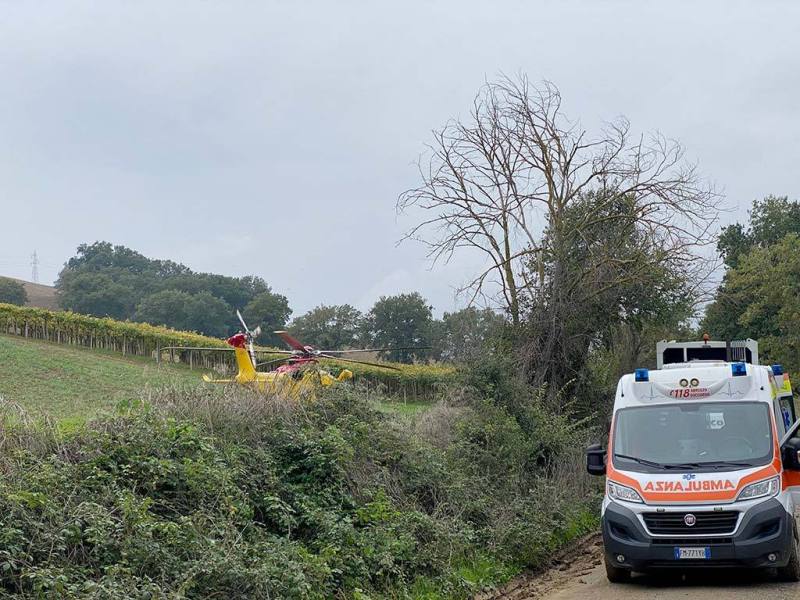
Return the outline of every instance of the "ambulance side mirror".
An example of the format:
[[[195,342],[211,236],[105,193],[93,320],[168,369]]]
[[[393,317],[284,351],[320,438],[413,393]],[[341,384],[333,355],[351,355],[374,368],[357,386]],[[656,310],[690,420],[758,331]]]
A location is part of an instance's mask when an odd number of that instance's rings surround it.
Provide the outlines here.
[[[783,444],[782,451],[783,467],[788,470],[800,471],[800,437],[792,437]]]
[[[602,476],[606,474],[606,449],[599,444],[595,444],[588,447],[586,451],[587,459],[587,470],[589,474],[597,476]]]

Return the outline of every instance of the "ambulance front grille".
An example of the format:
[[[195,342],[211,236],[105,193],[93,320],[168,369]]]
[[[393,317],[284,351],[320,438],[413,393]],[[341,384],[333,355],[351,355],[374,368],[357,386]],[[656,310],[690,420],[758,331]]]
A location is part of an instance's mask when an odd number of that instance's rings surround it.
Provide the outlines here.
[[[690,513],[684,512],[644,513],[643,518],[648,529],[652,534],[669,535],[683,535],[687,534],[698,535],[711,535],[731,533],[735,530],[739,514],[735,511],[707,511]],[[694,515],[694,522],[692,526],[687,525],[687,521],[692,522],[692,518],[686,519],[687,514]]]

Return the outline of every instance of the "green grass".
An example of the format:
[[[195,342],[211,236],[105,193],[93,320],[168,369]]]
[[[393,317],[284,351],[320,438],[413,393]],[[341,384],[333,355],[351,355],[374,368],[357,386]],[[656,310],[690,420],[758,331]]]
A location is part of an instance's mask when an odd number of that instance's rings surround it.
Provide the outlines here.
[[[201,385],[200,371],[177,365],[157,365],[152,361],[142,357],[124,357],[118,354],[8,336],[0,335],[0,396],[34,412],[43,412],[66,423],[84,420],[102,410],[112,408],[123,401],[137,399],[144,388],[169,384]]]
[[[430,408],[433,403],[425,401],[413,401],[391,400],[383,400],[378,402],[378,409],[388,414],[409,418],[414,417],[424,412]]]
[[[147,387],[158,388],[166,385],[203,386],[200,369],[191,370],[184,365],[156,364],[146,357],[131,356],[125,357],[113,352],[62,345],[12,336],[0,335],[0,397],[35,413],[44,412],[66,426],[82,422],[103,410],[112,409],[124,401],[136,400]],[[409,420],[428,409],[431,404],[424,401],[378,400],[378,408],[384,412]]]

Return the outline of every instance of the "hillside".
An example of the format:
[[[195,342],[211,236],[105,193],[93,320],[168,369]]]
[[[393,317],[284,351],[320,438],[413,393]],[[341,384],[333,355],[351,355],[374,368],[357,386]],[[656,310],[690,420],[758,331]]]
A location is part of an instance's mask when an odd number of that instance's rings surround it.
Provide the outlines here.
[[[120,402],[139,398],[143,390],[161,388],[168,385],[192,388],[205,385],[200,380],[202,369],[190,370],[186,365],[163,363],[159,366],[146,357],[126,356],[111,352],[64,345],[0,334],[0,397],[35,413],[43,412],[61,421],[73,422],[87,419],[106,409],[112,408]],[[407,416],[413,415],[430,407],[430,399],[407,402],[386,400],[377,401],[376,407],[385,412]]]
[[[59,310],[55,288],[51,286],[35,283],[11,277],[8,278],[23,284],[28,297],[28,301],[25,306],[41,308],[52,310]]]
[[[123,357],[118,354],[15,337],[0,335],[0,396],[34,412],[43,411],[58,419],[79,420],[89,417],[124,400],[136,399],[140,391],[147,386],[160,386],[171,383],[187,385],[199,385],[200,373],[181,365],[156,365],[150,360],[139,357]]]
[[[8,404],[0,447],[3,475],[0,479],[0,531],[6,568],[0,569],[0,595],[4,598],[63,598],[71,600],[134,598],[341,600],[465,600],[489,585],[502,583],[525,567],[540,568],[560,545],[597,527],[593,509],[599,501],[586,474],[575,476],[584,443],[564,416],[548,415],[533,403],[527,405],[523,426],[503,408],[479,396],[458,398],[458,407],[443,401],[424,413],[403,420],[375,408],[376,395],[345,384],[322,392],[314,402],[301,403],[275,397],[269,400],[235,385],[210,395],[197,386],[153,391],[147,404],[89,421],[75,420],[66,431],[23,418]],[[101,361],[95,352],[0,336],[1,384],[8,390],[9,374],[17,383],[7,395],[37,406],[74,411],[75,406],[52,406],[71,397],[89,412],[88,400],[104,401],[103,391],[120,401],[132,392],[114,389],[120,382],[152,380],[154,367],[114,357]]]

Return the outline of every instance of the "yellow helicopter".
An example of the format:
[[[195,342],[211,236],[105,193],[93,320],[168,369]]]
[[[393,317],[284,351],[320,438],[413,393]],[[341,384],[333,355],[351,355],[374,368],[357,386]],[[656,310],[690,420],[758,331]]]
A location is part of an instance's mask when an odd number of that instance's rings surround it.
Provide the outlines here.
[[[375,352],[392,350],[388,348],[379,348],[355,350],[320,350],[308,345],[303,344],[285,331],[274,331],[292,350],[271,350],[269,354],[283,354],[287,356],[257,364],[254,341],[261,332],[261,327],[250,331],[241,314],[237,309],[237,316],[243,327],[243,331],[238,332],[226,340],[234,352],[238,368],[236,376],[230,379],[216,379],[204,374],[203,379],[206,383],[223,384],[239,384],[252,386],[261,391],[276,393],[283,392],[295,397],[312,395],[318,386],[326,387],[353,379],[353,372],[345,368],[336,376],[319,367],[319,361],[325,359],[373,366],[396,371],[401,370],[390,365],[350,359],[341,355],[363,352]],[[277,365],[275,369],[260,372],[257,367]]]

